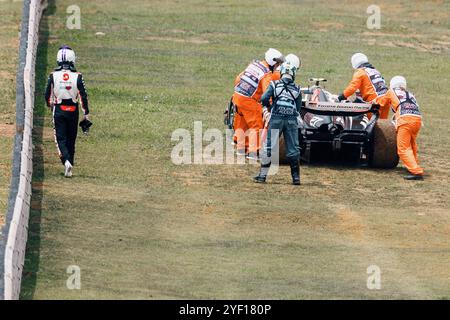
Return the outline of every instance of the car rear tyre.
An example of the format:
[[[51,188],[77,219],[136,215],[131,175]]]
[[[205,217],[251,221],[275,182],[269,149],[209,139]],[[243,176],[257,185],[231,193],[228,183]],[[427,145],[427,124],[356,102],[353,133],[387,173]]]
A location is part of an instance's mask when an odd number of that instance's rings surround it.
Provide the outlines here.
[[[284,137],[282,134],[279,139],[279,163],[282,164],[287,164],[288,162],[287,158],[286,157],[286,147]]]
[[[382,119],[377,121],[374,128],[373,137],[373,142],[371,150],[370,159],[370,164],[372,167],[389,169],[397,167],[399,160],[397,151],[396,130],[394,124],[389,120]]]

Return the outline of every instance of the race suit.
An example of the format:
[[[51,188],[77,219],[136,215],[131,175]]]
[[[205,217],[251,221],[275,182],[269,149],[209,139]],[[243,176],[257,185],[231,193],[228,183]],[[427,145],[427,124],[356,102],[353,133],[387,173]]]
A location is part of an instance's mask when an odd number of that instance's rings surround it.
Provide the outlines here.
[[[75,150],[75,145],[78,131],[79,105],[78,101],[80,100],[82,110],[84,115],[89,115],[89,106],[88,97],[82,74],[73,69],[64,69],[60,67],[50,74],[45,92],[45,99],[48,107],[52,109],[55,141],[58,151],[59,156],[63,164],[67,160],[74,166]]]
[[[286,157],[289,162],[298,162],[300,154],[299,142],[298,123],[297,117],[299,117],[301,105],[301,92],[299,86],[296,85],[292,79],[285,77],[283,79],[271,82],[269,87],[262,97],[261,101],[264,107],[270,109],[270,117],[267,136],[264,146],[261,162],[261,166],[268,166],[272,161],[272,150],[277,146],[279,139],[279,135],[282,133],[284,137],[286,148]],[[272,105],[269,104],[272,99]]]
[[[395,114],[395,120],[397,132],[397,149],[399,157],[409,172],[415,175],[421,175],[425,172],[419,165],[418,152],[418,148],[416,140],[422,125],[422,116],[417,102],[413,94],[405,90],[398,88],[390,89],[386,95],[380,99],[382,103],[386,104],[392,108],[392,110]]]
[[[358,90],[360,96],[364,101],[369,103],[373,101],[386,94],[388,90],[386,83],[380,72],[371,65],[369,64],[364,64],[354,72],[353,78],[347,87],[343,92],[343,96],[347,98],[351,96]],[[389,105],[380,104],[380,119],[387,119],[389,114]]]
[[[237,108],[234,121],[235,139],[238,150],[246,150],[250,153],[256,153],[260,148],[260,132],[263,128],[263,123],[261,97],[263,93],[264,83],[272,77],[272,73],[266,61],[254,61],[236,78],[233,98],[233,102]]]

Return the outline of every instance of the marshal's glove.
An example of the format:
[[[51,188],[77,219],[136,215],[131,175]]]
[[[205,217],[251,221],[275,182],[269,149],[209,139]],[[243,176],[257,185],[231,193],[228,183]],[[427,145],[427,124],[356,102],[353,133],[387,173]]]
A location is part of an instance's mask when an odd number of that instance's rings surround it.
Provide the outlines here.
[[[381,106],[379,106],[381,105],[377,103],[373,103],[372,106],[372,110],[375,111],[379,111]]]
[[[79,125],[80,126],[82,130],[84,135],[87,135],[89,132],[90,127],[92,126],[92,122],[90,121],[86,118],[82,120]]]
[[[339,102],[343,101],[347,99],[344,95],[343,93],[338,96],[338,100]]]

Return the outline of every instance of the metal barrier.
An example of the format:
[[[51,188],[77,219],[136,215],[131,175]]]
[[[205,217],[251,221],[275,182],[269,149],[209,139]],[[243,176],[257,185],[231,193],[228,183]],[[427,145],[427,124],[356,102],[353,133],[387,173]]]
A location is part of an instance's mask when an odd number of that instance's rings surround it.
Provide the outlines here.
[[[14,144],[12,176],[6,221],[0,235],[0,299],[10,300],[19,299],[27,238],[31,195],[32,167],[33,169],[32,154],[33,149],[32,138],[35,80],[35,66],[39,34],[39,25],[42,13],[46,6],[46,0],[24,0],[22,24],[20,38],[18,71],[16,81],[16,132]]]

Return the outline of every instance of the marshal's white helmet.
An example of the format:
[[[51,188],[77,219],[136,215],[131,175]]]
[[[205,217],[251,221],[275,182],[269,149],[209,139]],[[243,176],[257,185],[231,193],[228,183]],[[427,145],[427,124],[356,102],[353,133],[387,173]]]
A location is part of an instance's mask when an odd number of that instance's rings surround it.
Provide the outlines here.
[[[296,69],[299,69],[301,65],[301,63],[299,57],[293,54],[289,54],[285,57],[285,61],[290,63],[291,65],[296,67]]]
[[[351,63],[353,68],[355,69],[359,68],[362,64],[370,62],[368,61],[368,57],[365,54],[361,53],[355,53],[351,58]]]
[[[406,79],[402,76],[396,76],[392,78],[390,82],[390,88],[392,89],[397,88],[401,88],[405,89],[407,88],[407,84]]]
[[[59,50],[57,54],[57,61],[59,64],[62,63],[72,63],[74,64],[76,60],[76,56],[75,53],[70,47],[66,46],[62,46]]]
[[[281,52],[275,49],[271,48],[265,52],[265,59],[269,66],[273,66],[277,63],[279,63],[284,62],[284,58]]]

